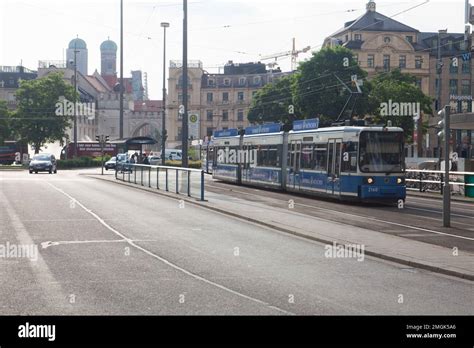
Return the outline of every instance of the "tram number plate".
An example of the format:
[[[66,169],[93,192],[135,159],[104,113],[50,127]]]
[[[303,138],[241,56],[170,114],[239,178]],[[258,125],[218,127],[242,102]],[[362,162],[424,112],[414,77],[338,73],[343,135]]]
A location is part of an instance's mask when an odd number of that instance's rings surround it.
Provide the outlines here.
[[[372,193],[376,193],[379,192],[379,188],[377,187],[369,187],[368,192]]]

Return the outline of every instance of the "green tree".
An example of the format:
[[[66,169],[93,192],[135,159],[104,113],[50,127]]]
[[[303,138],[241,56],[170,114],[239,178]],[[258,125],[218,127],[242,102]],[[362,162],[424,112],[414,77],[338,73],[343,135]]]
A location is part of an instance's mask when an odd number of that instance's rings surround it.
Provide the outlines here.
[[[16,93],[16,97],[18,102],[18,108],[15,114],[15,119],[14,126],[16,131],[21,139],[33,145],[36,154],[38,153],[43,145],[49,142],[64,141],[66,129],[71,126],[72,116],[56,115],[56,104],[63,96],[66,100],[74,102],[78,99],[73,87],[65,82],[61,74],[55,73],[39,79],[26,81],[22,82],[20,87]]]
[[[397,69],[388,73],[381,73],[375,76],[370,82],[372,87],[369,97],[369,101],[371,105],[376,105],[372,112],[375,123],[382,123],[386,124],[389,119],[393,126],[397,126],[403,128],[405,132],[405,139],[412,142],[412,138],[414,126],[413,115],[395,115],[391,114],[393,110],[387,110],[390,103],[394,104],[409,103],[414,106],[419,103],[420,111],[425,114],[432,114],[431,104],[433,100],[422,92],[415,84],[416,78],[409,74],[402,73]],[[426,127],[423,127],[423,131],[426,132]]]
[[[294,115],[298,116],[299,112],[294,108],[293,97],[293,91],[295,80],[295,75],[291,75],[280,78],[275,82],[267,85],[258,91],[253,99],[251,107],[248,114],[248,120],[252,123],[277,122],[288,123]],[[293,110],[290,110],[290,105]]]
[[[344,85],[345,84],[355,92],[356,90],[351,84],[351,77],[356,74],[358,79],[364,79],[368,74],[361,69],[356,61],[353,57],[353,52],[346,48],[339,46],[334,48],[324,48],[318,52],[314,53],[311,59],[300,64],[296,77],[296,82],[294,86],[294,99],[305,118],[310,118],[319,117],[321,120],[321,124],[329,124],[337,119],[348,99],[351,94]],[[365,115],[370,109],[370,105],[368,102],[368,93],[370,88],[370,84],[365,84],[362,88],[363,94],[358,96],[357,102],[354,108],[354,115],[359,116]],[[343,119],[347,119],[349,115],[345,115]]]
[[[6,140],[12,140],[14,135],[13,136],[13,131],[11,123],[10,113],[8,109],[5,101],[0,101],[0,144],[1,144]]]

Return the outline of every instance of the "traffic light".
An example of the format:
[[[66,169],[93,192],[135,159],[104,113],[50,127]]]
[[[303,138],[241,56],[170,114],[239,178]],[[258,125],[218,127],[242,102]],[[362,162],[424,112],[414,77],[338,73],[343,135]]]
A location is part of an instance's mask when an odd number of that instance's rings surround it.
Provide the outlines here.
[[[442,118],[441,119],[438,123],[438,128],[441,130],[436,134],[442,139],[444,139],[445,135],[447,132],[446,128],[447,128],[446,108],[442,108],[438,113],[438,116]]]
[[[100,136],[98,135],[95,136],[97,142],[100,142]]]
[[[109,142],[109,138],[110,139],[108,135],[106,135],[105,138],[105,142]]]

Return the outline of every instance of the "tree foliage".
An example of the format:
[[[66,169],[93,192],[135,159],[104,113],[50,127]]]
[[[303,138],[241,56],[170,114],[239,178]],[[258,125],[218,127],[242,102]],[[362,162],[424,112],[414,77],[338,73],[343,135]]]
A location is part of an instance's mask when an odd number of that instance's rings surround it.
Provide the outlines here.
[[[400,105],[402,103],[419,104],[420,113],[431,114],[432,99],[421,91],[415,84],[415,77],[409,74],[402,73],[397,69],[388,73],[381,73],[375,76],[370,82],[372,87],[369,97],[369,102],[376,107],[371,111],[375,122],[386,124],[389,119],[393,126],[397,126],[403,128],[405,132],[405,136],[407,140],[411,140],[414,127],[413,114],[407,115],[384,115],[382,105],[391,103]]]
[[[10,113],[7,107],[6,102],[2,101],[0,101],[0,144],[1,144],[6,140],[12,140],[13,138],[13,131],[11,126],[11,122]]]
[[[364,79],[368,74],[360,68],[353,56],[353,52],[346,48],[339,46],[334,48],[325,48],[313,54],[312,58],[300,64],[298,70],[297,79],[294,92],[294,99],[301,110],[305,118],[310,118],[319,117],[323,124],[335,121],[341,112],[351,93],[347,89],[341,81],[348,85],[353,91],[357,90],[351,86],[351,77],[356,74],[358,79]],[[355,115],[364,115],[368,110],[367,96],[368,90],[367,86],[363,86],[361,90],[365,93],[358,98],[354,112]]]
[[[76,93],[73,87],[65,82],[61,74],[50,74],[49,76],[34,80],[23,81],[20,87],[16,93],[16,97],[18,102],[18,108],[15,114],[14,128],[21,139],[33,145],[37,154],[45,143],[58,141],[63,142],[66,135],[66,129],[71,126],[72,116],[56,115],[56,104],[62,96],[70,101],[76,101]]]
[[[264,87],[257,92],[253,100],[248,116],[249,121],[253,123],[278,122],[286,123],[292,119],[293,115],[297,116],[298,111],[293,107],[293,113],[291,113],[290,106],[294,106],[293,99],[293,86],[295,82],[295,75],[291,75],[280,78],[275,82]]]

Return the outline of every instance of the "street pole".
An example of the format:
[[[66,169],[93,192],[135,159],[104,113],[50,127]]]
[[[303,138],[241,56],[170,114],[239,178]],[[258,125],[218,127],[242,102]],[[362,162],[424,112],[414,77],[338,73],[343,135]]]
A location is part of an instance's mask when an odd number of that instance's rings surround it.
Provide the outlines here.
[[[124,95],[123,72],[123,0],[120,0],[120,109],[119,124],[120,122],[119,129],[119,138],[123,140],[124,134],[124,109],[123,105],[124,99]]]
[[[183,98],[184,112],[182,120],[182,167],[188,167],[188,77],[187,36],[187,0],[183,0],[183,10],[184,14],[183,23],[183,94]]]
[[[101,149],[101,175],[104,175],[104,148],[105,144],[104,143],[105,139],[104,135],[101,135],[100,141]]]
[[[163,80],[162,113],[162,136],[161,147],[162,147],[161,151],[162,165],[165,166],[166,164],[166,142],[167,138],[166,123],[166,29],[170,26],[169,23],[164,22],[160,24],[164,29],[164,36],[163,59]]]
[[[74,158],[76,158],[78,154],[77,149],[78,145],[78,141],[77,136],[78,138],[77,121],[76,109],[77,102],[76,98],[77,98],[77,57],[78,50],[77,52],[76,45],[77,41],[76,39],[74,46],[74,87],[75,93],[74,112],[74,116],[73,123],[74,131],[73,129],[74,135]]]
[[[445,106],[444,128],[445,145],[444,148],[444,157],[445,165],[443,199],[443,227],[450,227],[450,221],[451,199],[451,191],[449,182],[450,160],[450,106]]]

